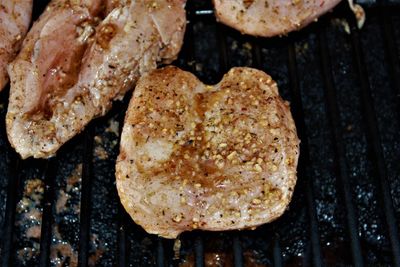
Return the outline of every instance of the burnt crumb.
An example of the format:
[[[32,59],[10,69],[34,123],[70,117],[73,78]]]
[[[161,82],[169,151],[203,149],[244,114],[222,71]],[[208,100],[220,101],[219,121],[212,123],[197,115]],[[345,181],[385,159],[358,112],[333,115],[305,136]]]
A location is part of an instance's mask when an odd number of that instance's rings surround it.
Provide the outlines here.
[[[96,146],[94,149],[94,153],[95,157],[101,160],[105,160],[109,157],[107,152],[104,148],[100,146]]]

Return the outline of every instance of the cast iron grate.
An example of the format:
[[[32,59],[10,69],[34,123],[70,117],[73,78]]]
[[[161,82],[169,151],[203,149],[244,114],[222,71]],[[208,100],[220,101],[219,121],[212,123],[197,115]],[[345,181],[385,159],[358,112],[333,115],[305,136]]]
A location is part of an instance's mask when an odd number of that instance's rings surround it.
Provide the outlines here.
[[[187,232],[181,236],[180,258],[174,256],[174,242],[149,235],[133,223],[120,205],[114,183],[114,164],[118,151],[118,138],[129,96],[123,102],[115,104],[110,114],[91,123],[84,132],[69,142],[56,157],[49,160],[20,160],[8,143],[4,127],[8,89],[0,95],[1,130],[0,135],[0,202],[1,266],[209,266],[213,263],[223,266],[354,266],[400,266],[400,246],[398,229],[400,220],[400,140],[399,136],[400,128],[400,6],[398,1],[367,1],[367,22],[362,30],[356,29],[353,17],[343,3],[318,22],[303,30],[283,38],[262,39],[244,36],[216,22],[209,1],[189,1],[187,6],[189,22],[183,50],[176,64],[195,73],[205,82],[216,83],[231,66],[251,66],[265,70],[277,81],[283,97],[291,102],[292,110],[302,143],[297,186],[289,210],[277,221],[253,231],[218,233]],[[35,2],[36,17],[47,1]]]

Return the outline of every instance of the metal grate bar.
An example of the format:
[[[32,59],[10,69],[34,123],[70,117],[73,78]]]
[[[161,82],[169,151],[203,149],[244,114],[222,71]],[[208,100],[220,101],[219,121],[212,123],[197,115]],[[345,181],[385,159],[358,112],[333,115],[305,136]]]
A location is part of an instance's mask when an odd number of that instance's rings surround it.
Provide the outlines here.
[[[376,4],[376,1],[378,0],[356,0],[358,1],[354,1],[357,2],[358,4],[365,5],[371,5]]]
[[[197,10],[195,11],[195,15],[199,16],[203,16],[212,15],[214,14],[214,11],[210,9],[207,9],[203,10]]]
[[[254,41],[252,43],[252,58],[253,60],[252,65],[254,68],[261,69],[262,67],[261,50],[259,43],[260,42]]]
[[[118,215],[118,238],[117,236],[118,252],[117,256],[118,266],[121,267],[128,266],[128,262],[129,254],[128,256],[129,249],[127,249],[128,247],[128,235],[126,227],[126,217],[124,209],[120,203],[118,210],[119,208]]]
[[[117,225],[118,229],[117,230],[117,261],[119,267],[124,267],[129,265],[129,241],[127,225],[131,222],[130,217],[125,210],[120,201],[118,200],[119,206],[118,205]],[[117,136],[121,137],[124,124],[125,112],[121,112],[118,114],[119,130],[118,128],[119,135]],[[122,103],[117,103],[121,106],[121,110],[127,110],[127,105],[122,105]],[[119,147],[121,138],[118,138],[118,142],[117,147]],[[118,199],[119,200],[119,196]]]
[[[299,177],[303,177],[306,179],[305,183],[305,191],[307,203],[309,220],[310,220],[310,234],[313,266],[323,266],[319,231],[315,205],[314,200],[313,184],[311,178],[306,176],[305,167],[310,165],[310,159],[306,129],[305,125],[301,95],[299,84],[295,47],[293,42],[288,45],[288,68],[292,100],[291,107],[296,123],[297,130],[301,141],[300,148],[302,156],[299,159],[299,173]]]
[[[195,54],[194,47],[195,46],[193,25],[197,18],[197,14],[194,6],[193,5],[194,1],[189,1],[186,6],[187,13],[187,17],[189,21],[189,22],[186,28],[184,39],[185,41],[183,45],[182,49],[180,53],[184,55],[186,62],[193,62],[195,58]],[[190,67],[191,71],[195,72],[196,69],[193,63]]]
[[[343,193],[347,224],[350,238],[350,243],[354,266],[363,266],[364,264],[358,233],[357,219],[353,202],[352,197],[350,181],[347,168],[345,154],[341,132],[340,118],[335,89],[331,69],[331,63],[330,63],[328,47],[324,30],[320,31],[318,36],[319,40],[322,70],[328,111],[330,121],[332,129],[334,144],[335,159],[338,178],[337,180]]]
[[[6,211],[5,216],[3,233],[2,240],[1,265],[3,267],[7,267],[12,266],[12,260],[11,256],[14,248],[14,243],[13,241],[14,235],[15,219],[16,207],[18,199],[17,200],[18,189],[20,185],[21,179],[21,174],[20,169],[23,164],[19,158],[16,153],[12,152],[10,157],[9,162],[15,162],[11,170],[9,170],[8,177],[9,177],[7,193]]]
[[[234,266],[237,267],[242,267],[244,266],[243,259],[242,249],[241,242],[239,234],[235,234],[235,235],[233,238],[233,254]]]
[[[186,61],[187,62],[193,62],[194,58],[194,45],[193,26],[193,22],[195,18],[190,17],[191,12],[189,8],[188,12],[188,16],[189,22],[186,28],[184,40],[188,40],[189,44],[185,43],[184,44],[180,53],[182,53],[183,54]],[[191,67],[191,71],[194,73],[195,69],[192,63]]]
[[[273,241],[273,266],[276,267],[283,267],[282,251],[281,250],[279,242],[279,235],[275,235],[275,237]]]
[[[203,267],[205,266],[204,259],[204,242],[202,237],[200,236],[202,235],[197,235],[195,241],[195,247],[194,245],[195,253],[195,266],[198,267]]]
[[[164,267],[165,265],[165,257],[164,248],[163,239],[159,237],[157,239],[157,248],[156,265],[158,267]]]
[[[230,64],[228,58],[227,51],[226,36],[224,28],[225,26],[218,24],[217,27],[217,35],[219,47],[220,63],[220,74],[224,75],[229,69]]]
[[[379,8],[379,15],[380,23],[382,30],[383,34],[383,38],[385,47],[386,59],[389,64],[389,69],[392,80],[393,85],[397,99],[399,112],[400,114],[400,61],[396,49],[396,44],[394,38],[394,33],[393,26],[390,19],[386,14],[385,10],[383,8]]]
[[[81,194],[80,221],[79,246],[78,262],[78,266],[87,266],[88,262],[89,243],[90,221],[91,197],[92,175],[92,162],[93,140],[93,132],[92,127],[89,126],[84,133],[84,143],[83,162],[82,171]]]
[[[358,31],[353,22],[351,29],[351,40],[356,68],[360,83],[361,89],[361,99],[367,127],[367,136],[368,144],[370,145],[372,161],[377,175],[377,180],[380,198],[378,198],[382,201],[383,209],[387,225],[387,229],[392,249],[394,265],[400,266],[400,245],[398,227],[396,221],[395,214],[387,178],[387,172],[384,160],[383,152],[380,139],[379,131],[377,127],[377,122],[370,90],[370,85],[368,79],[368,75],[366,67],[363,61],[361,43]]]
[[[45,185],[44,199],[43,206],[44,204],[41,230],[40,249],[39,266],[44,267],[49,266],[50,250],[51,243],[52,237],[52,231],[53,215],[52,211],[55,198],[55,177],[57,162],[58,161],[54,158],[46,161],[45,170],[45,177],[44,181]]]

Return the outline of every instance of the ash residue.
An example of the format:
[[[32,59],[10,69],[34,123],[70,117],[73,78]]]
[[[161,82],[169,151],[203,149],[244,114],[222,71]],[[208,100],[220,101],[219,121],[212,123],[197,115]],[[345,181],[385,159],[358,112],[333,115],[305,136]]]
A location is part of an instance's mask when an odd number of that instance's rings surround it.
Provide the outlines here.
[[[80,205],[79,207],[81,183],[82,164],[78,164],[66,180],[65,187],[59,189],[57,193],[57,198],[55,206],[56,215],[55,218],[55,223],[53,227],[53,238],[51,248],[51,262],[52,266],[65,266],[66,264],[69,266],[77,266],[77,252],[76,248],[78,247],[79,227],[76,227],[79,222]]]
[[[64,266],[68,266],[73,267],[78,265],[79,232],[80,214],[81,183],[82,175],[82,164],[78,163],[72,170],[65,180],[62,181],[58,188],[56,195],[57,198],[55,204],[55,222],[53,225],[52,233],[53,237],[50,252],[50,256],[51,266],[55,266],[59,267]],[[90,237],[89,266],[96,266],[103,253],[104,242],[99,239],[97,235],[92,234]]]
[[[94,137],[94,161],[101,160],[105,160],[109,159],[110,152],[115,158],[117,146],[119,143],[119,129],[120,125],[116,118],[111,118],[106,121],[107,128],[103,129],[105,131],[101,134],[96,133]]]
[[[16,212],[16,221],[15,225],[18,236],[18,242],[19,244],[17,254],[18,264],[25,266],[33,266],[37,259],[35,258],[39,255],[40,249],[40,240],[42,216],[42,203],[44,191],[44,184],[42,180],[35,178],[25,181],[21,200],[17,203]]]

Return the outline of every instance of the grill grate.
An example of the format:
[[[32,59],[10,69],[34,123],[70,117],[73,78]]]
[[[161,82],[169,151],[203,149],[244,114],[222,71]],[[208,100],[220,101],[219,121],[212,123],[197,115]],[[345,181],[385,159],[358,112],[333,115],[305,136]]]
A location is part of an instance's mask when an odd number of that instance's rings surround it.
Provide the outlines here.
[[[400,266],[400,243],[398,230],[400,216],[399,179],[400,142],[397,134],[400,130],[400,30],[400,6],[398,1],[368,1],[366,26],[360,31],[356,29],[353,17],[343,3],[320,21],[297,33],[292,33],[288,37],[267,39],[244,36],[215,22],[210,1],[189,1],[187,6],[189,22],[183,50],[176,64],[195,73],[205,82],[216,83],[231,66],[246,65],[265,70],[277,80],[282,96],[290,101],[299,136],[302,141],[298,172],[298,184],[289,210],[277,221],[253,231],[218,233],[193,232],[182,234],[181,259],[174,259],[173,242],[149,235],[133,223],[119,203],[114,183],[114,164],[118,151],[118,139],[129,97],[114,106],[110,114],[91,123],[84,132],[63,147],[57,157],[49,160],[20,160],[7,141],[4,124],[8,92],[2,92],[0,96],[0,168],[0,206],[6,207],[0,210],[1,266],[150,266],[205,266],[215,261],[227,266],[276,266],[387,265]],[[42,182],[38,199],[28,195],[33,189],[27,186],[34,178]],[[35,1],[36,17],[44,7],[44,2]],[[26,201],[41,215],[37,216],[24,206]],[[343,24],[349,23],[350,36],[343,31]],[[40,232],[36,236],[30,225],[39,226]],[[75,169],[79,180],[70,177]],[[58,244],[65,250],[55,249]]]
[[[288,65],[291,83],[290,87],[292,88],[291,92],[293,100],[291,108],[295,119],[299,137],[302,140],[300,149],[303,156],[299,158],[299,162],[298,173],[299,177],[305,177],[305,172],[304,168],[310,164],[310,159],[308,147],[308,143],[306,138],[304,116],[299,85],[296,58],[294,44],[288,44]],[[319,232],[316,211],[314,200],[315,199],[311,180],[307,179],[305,183],[307,205],[308,207],[308,212],[310,223],[310,237],[311,241],[313,262],[315,266],[322,266],[322,255],[319,236]]]
[[[340,121],[336,95],[333,79],[331,72],[326,38],[324,33],[322,31],[319,35],[319,42],[321,58],[321,68],[324,79],[324,85],[326,97],[326,103],[330,119],[330,122],[332,130],[332,139],[334,143],[334,147],[336,166],[335,172],[338,179],[339,187],[342,192],[345,206],[346,220],[351,247],[352,255],[354,262],[358,262],[359,266],[363,266],[363,256],[362,258],[360,243],[357,228],[358,230],[354,206],[351,194],[351,188],[349,180],[348,171],[346,162],[342,137],[340,131]]]
[[[371,147],[374,166],[377,176],[377,181],[380,192],[380,199],[382,203],[392,249],[393,253],[394,265],[399,266],[400,264],[400,247],[398,231],[398,227],[396,220],[388,183],[387,180],[387,172],[384,159],[381,142],[379,135],[379,131],[377,127],[377,121],[372,102],[372,99],[370,91],[370,85],[368,79],[368,75],[363,60],[360,41],[357,30],[352,36],[352,44],[358,73],[360,80],[362,91],[361,97],[363,106],[363,110],[366,115],[365,118],[367,126],[367,134]]]

